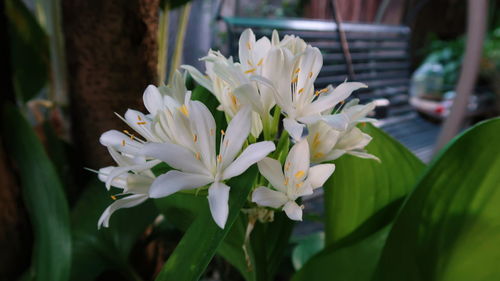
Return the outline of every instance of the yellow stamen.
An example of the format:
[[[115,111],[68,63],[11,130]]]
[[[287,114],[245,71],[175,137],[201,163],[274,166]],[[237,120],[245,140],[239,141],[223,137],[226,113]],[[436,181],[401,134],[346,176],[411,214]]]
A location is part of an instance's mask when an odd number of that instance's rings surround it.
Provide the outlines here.
[[[245,74],[252,73],[256,71],[256,68],[252,68],[248,70],[247,70],[244,72]]]
[[[343,100],[339,102],[341,105],[345,103],[345,101]]]
[[[248,58],[247,63],[247,64],[253,67],[253,64],[252,63]]]
[[[109,197],[111,197],[111,199],[116,200],[117,200],[117,197],[113,195]]]
[[[295,74],[300,72],[300,70],[302,69],[298,68],[294,71]]]
[[[289,182],[289,178],[287,177],[286,176],[284,183],[285,186],[287,186]]]
[[[222,161],[222,156],[220,153],[217,157],[217,161],[220,162]]]
[[[133,141],[135,137],[132,133],[130,136],[131,141],[132,139]]]
[[[144,125],[148,123],[145,121],[139,121],[141,122],[136,122],[137,125]]]
[[[221,135],[225,135],[225,131],[221,129]]]
[[[122,140],[121,145],[123,146],[127,145],[126,144],[125,140]]]
[[[196,143],[198,138],[196,134],[193,134],[193,142],[195,142]]]
[[[301,94],[304,90],[304,88],[300,88],[302,89],[299,89],[298,93]]]
[[[303,184],[303,182],[299,182],[301,183],[297,183],[296,186],[298,188],[300,188]]]
[[[137,117],[140,122],[142,119],[138,114]]]
[[[366,122],[362,122],[361,125],[361,126],[365,127],[366,126]]]
[[[320,94],[327,92],[328,92],[328,88],[324,88],[320,90],[317,90],[315,93],[316,97],[317,96]]]
[[[285,167],[285,171],[288,171],[290,167],[291,163],[289,162],[287,163],[286,163]]]
[[[321,141],[319,139],[319,132],[316,132],[314,136],[312,144],[313,148],[315,148],[319,145]]]
[[[130,135],[129,131],[127,130],[123,130],[124,133],[128,135]]]
[[[184,114],[186,117],[189,117],[189,112],[186,106],[186,105],[183,104],[180,108],[179,106],[179,109],[183,115]]]
[[[231,101],[234,106],[238,105],[237,104],[237,100],[235,96],[234,95],[230,95]]]
[[[310,79],[313,75],[313,72],[309,72],[308,78],[309,77]]]
[[[249,51],[250,49],[251,51],[251,46],[250,42],[247,42],[246,45]]]
[[[200,153],[198,152],[196,152],[195,156],[197,160],[200,160]]]
[[[324,157],[324,153],[318,152],[314,154],[313,157],[314,158],[320,158]]]
[[[296,179],[298,179],[302,177],[303,175],[304,177],[305,172],[302,170],[299,171],[294,174],[296,175],[294,175]]]
[[[294,77],[291,81],[291,83],[296,83],[298,80],[298,76]]]
[[[258,61],[257,66],[261,66],[263,63],[263,58],[262,58]]]

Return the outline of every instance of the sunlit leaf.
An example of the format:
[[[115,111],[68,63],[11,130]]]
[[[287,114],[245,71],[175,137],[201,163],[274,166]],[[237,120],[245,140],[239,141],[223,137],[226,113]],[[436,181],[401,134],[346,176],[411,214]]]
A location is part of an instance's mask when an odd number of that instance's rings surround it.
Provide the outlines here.
[[[477,125],[452,141],[429,167],[397,217],[382,255],[377,280],[451,280],[455,281],[466,280],[500,280],[500,270],[498,266],[500,258],[500,120],[497,118]]]

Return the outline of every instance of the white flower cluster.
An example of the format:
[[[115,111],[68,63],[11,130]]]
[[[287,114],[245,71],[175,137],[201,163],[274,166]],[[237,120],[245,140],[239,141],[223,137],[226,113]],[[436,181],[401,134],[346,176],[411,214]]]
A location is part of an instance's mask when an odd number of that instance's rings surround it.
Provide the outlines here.
[[[197,82],[211,92],[220,103],[218,109],[224,112],[229,123],[226,131],[221,130],[219,149],[216,148],[216,125],[213,115],[203,103],[191,99],[191,92],[186,89],[183,75],[177,71],[171,84],[163,87],[148,86],[143,97],[148,114],[129,109],[122,119],[140,136],[114,130],[103,133],[100,143],[107,147],[117,166],[99,169],[99,179],[106,183],[108,189],[112,186],[123,190],[118,199],[107,208],[98,222],[98,226],[108,226],[111,214],[118,209],[135,206],[150,198],[161,198],[183,190],[208,187],[208,198],[211,214],[218,226],[224,228],[229,211],[228,206],[230,187],[224,183],[227,179],[240,175],[256,162],[260,172],[270,184],[258,187],[253,190],[252,201],[258,205],[284,210],[290,219],[302,220],[302,209],[295,201],[302,196],[312,194],[315,189],[322,186],[335,170],[335,164],[319,164],[334,160],[345,154],[366,158],[378,159],[363,149],[372,139],[355,126],[360,122],[370,122],[366,115],[374,109],[374,104],[361,105],[354,99],[344,104],[344,100],[355,90],[366,86],[362,83],[348,82],[318,90],[314,89],[314,82],[322,66],[322,55],[318,49],[306,44],[302,39],[294,36],[286,36],[280,41],[276,30],[270,40],[264,36],[258,40],[249,28],[241,36],[239,44],[239,63],[212,50],[203,59],[206,64],[206,76],[191,66],[182,66]],[[278,126],[270,112],[274,107],[284,116],[282,137],[290,135],[294,144],[288,152],[289,147],[277,147],[288,153],[284,166],[278,160],[266,156],[276,149]],[[164,162],[172,169],[156,178],[151,169]]]

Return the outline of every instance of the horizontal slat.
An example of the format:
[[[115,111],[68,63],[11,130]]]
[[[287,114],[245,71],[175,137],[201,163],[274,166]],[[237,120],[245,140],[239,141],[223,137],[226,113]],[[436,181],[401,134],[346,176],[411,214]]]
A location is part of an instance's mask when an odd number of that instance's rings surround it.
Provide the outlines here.
[[[288,29],[304,31],[328,31],[337,30],[337,24],[331,21],[296,19],[274,19],[252,18],[230,17],[225,17],[224,19],[226,23],[234,27],[250,27],[257,28],[280,29]],[[389,32],[403,34],[408,34],[411,30],[405,26],[383,25],[351,23],[342,23],[342,28],[347,32],[353,31],[358,32],[369,32],[373,33],[378,32]]]
[[[403,70],[401,71],[385,71],[383,72],[379,71],[375,71],[357,74],[352,78],[357,81],[364,82],[376,80],[390,80],[398,78],[409,78],[409,72]],[[323,75],[325,74],[322,70],[318,78],[321,81],[330,79],[332,81],[344,81],[347,75],[345,72],[340,75],[334,75],[336,76],[328,75]]]
[[[405,52],[393,52],[389,53],[372,53],[374,54],[366,53],[351,53],[351,59],[353,62],[368,61],[395,61],[393,60],[399,61],[408,59],[408,54]],[[343,62],[345,61],[343,54],[324,54],[323,57],[324,64],[327,64],[338,61]]]
[[[400,34],[382,33],[346,33],[346,37],[348,42],[360,41],[379,42],[404,42],[408,41],[409,36]],[[295,35],[300,37],[309,43],[320,40],[325,41],[339,41],[339,37],[337,31],[325,32],[300,32],[293,30],[284,30],[279,32],[281,38],[285,35]],[[271,30],[267,31],[257,30],[253,30],[257,38],[265,36],[270,38],[271,34]],[[239,36],[243,30],[234,30],[235,34],[237,35],[235,39],[239,38]]]
[[[410,65],[409,62],[372,62],[368,63],[356,63],[352,64],[355,74],[360,74],[364,72],[374,71],[397,70],[408,70]],[[346,73],[346,64],[335,64],[333,65],[324,65],[321,71],[321,75],[330,75],[341,74]]]

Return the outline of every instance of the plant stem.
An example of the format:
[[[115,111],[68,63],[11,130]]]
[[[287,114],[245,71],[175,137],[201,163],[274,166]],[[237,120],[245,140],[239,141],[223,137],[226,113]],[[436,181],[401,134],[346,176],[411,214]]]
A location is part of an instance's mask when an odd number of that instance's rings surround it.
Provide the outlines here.
[[[184,40],[186,31],[191,7],[191,3],[189,1],[182,9],[179,19],[177,35],[176,40],[176,44],[170,69],[169,78],[169,82],[171,82],[173,78],[173,75],[180,65],[181,60],[183,52]]]
[[[159,21],[158,42],[158,56],[157,73],[158,85],[165,85],[167,67],[168,61],[168,46],[169,32],[170,10],[170,1],[164,1],[164,6],[163,6]]]

